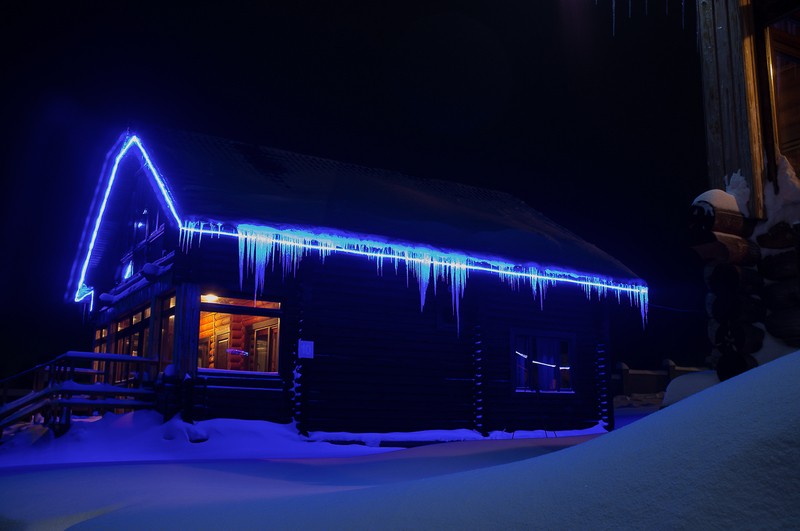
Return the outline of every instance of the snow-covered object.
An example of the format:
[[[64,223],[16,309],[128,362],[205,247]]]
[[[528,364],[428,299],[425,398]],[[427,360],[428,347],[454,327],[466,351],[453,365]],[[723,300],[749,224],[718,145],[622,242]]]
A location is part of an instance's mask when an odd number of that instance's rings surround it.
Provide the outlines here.
[[[702,206],[704,203],[712,206],[714,209],[725,210],[736,212],[740,212],[739,205],[735,196],[725,191],[718,189],[711,189],[702,193],[693,200],[693,204]]]
[[[309,439],[313,441],[344,442],[359,442],[369,446],[375,447],[384,443],[429,442],[434,441],[443,442],[520,439],[559,438],[599,435],[608,432],[601,422],[591,427],[580,430],[520,430],[511,432],[501,431],[493,431],[485,436],[474,430],[466,429],[438,430],[426,430],[411,432],[352,433],[348,432],[328,432],[318,431],[309,433]]]
[[[494,431],[485,436],[475,430],[451,429],[379,433],[311,432],[307,438],[299,434],[294,424],[228,419],[212,419],[192,423],[184,422],[178,414],[164,424],[162,414],[149,410],[141,410],[118,415],[109,413],[102,417],[76,418],[68,432],[56,439],[51,432],[41,425],[19,428],[16,434],[7,433],[0,448],[0,468],[35,464],[46,465],[105,462],[304,458],[357,456],[398,450],[392,443],[419,443],[519,439],[540,439],[597,436],[608,432],[600,423],[582,430],[521,430],[512,432]],[[66,388],[76,391],[86,390],[87,386],[69,384]],[[236,447],[235,453],[225,450]]]
[[[717,375],[716,371],[710,370],[705,371],[699,371],[682,375],[671,380],[666,389],[662,403],[663,406],[668,406],[696,393],[719,383],[720,381]]]
[[[177,376],[178,371],[177,367],[173,364],[170,364],[165,367],[164,373],[164,377],[167,378],[173,378]]]
[[[774,187],[768,183],[765,188],[765,204],[769,223],[762,229],[765,230],[782,221],[791,224],[800,222],[800,181],[797,177],[794,169],[784,155],[778,155],[778,162],[777,181],[780,193],[776,194]]]
[[[696,372],[682,375],[672,380],[668,385],[664,395],[662,405],[667,406],[714,385],[720,381],[716,372],[710,370]],[[762,322],[753,324],[764,332],[764,339],[761,349],[753,355],[759,365],[763,365],[795,351],[796,350],[769,334]]]
[[[751,191],[746,180],[739,170],[731,176],[725,179],[726,185],[726,192],[734,197],[738,206],[738,210],[745,216],[749,216],[748,201],[749,203]]]
[[[172,264],[165,266],[160,265],[155,263],[148,262],[143,265],[141,270],[143,275],[147,277],[155,278],[165,273],[171,268]]]
[[[773,336],[767,331],[765,326],[761,323],[756,323],[753,325],[764,331],[764,338],[761,350],[752,355],[760,365],[765,364],[795,351],[796,349],[788,345],[781,340]]]

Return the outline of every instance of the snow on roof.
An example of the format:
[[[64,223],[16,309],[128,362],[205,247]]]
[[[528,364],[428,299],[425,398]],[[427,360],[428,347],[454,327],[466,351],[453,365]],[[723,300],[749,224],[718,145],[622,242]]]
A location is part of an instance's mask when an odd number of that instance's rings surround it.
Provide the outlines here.
[[[310,228],[376,236],[389,240],[473,253],[488,257],[498,257],[524,265],[531,263],[593,273],[621,280],[634,280],[638,277],[621,262],[552,221],[519,199],[509,194],[442,180],[412,177],[398,172],[378,169],[188,132],[158,130],[141,132],[142,141],[172,192],[184,219],[235,224],[248,223],[281,227]]]

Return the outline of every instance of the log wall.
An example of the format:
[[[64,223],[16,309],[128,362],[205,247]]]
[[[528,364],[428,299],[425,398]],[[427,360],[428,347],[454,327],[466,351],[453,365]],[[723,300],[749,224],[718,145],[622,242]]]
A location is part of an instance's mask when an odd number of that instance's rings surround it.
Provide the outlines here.
[[[585,427],[600,419],[598,396],[599,387],[608,385],[609,380],[599,381],[596,364],[598,346],[606,341],[604,326],[605,301],[588,301],[580,289],[564,286],[550,287],[542,307],[527,288],[516,292],[492,278],[470,278],[470,288],[475,289],[465,297],[480,322],[482,358],[483,418],[484,430],[557,429]],[[517,392],[514,378],[515,356],[512,343],[512,332],[542,332],[568,335],[574,338],[574,353],[572,373],[572,387],[574,392],[550,393]]]
[[[315,255],[305,257],[295,274],[275,270],[269,273],[263,298],[281,302],[279,374],[285,385],[292,414],[301,432],[320,431],[379,432],[467,428],[481,431],[583,428],[609,415],[599,411],[599,384],[596,363],[598,345],[606,339],[603,322],[607,303],[587,300],[581,289],[569,286],[550,287],[543,306],[526,287],[517,292],[491,274],[471,273],[461,305],[460,327],[452,313],[450,291],[444,283],[429,286],[425,308],[421,312],[418,284],[412,275],[407,279],[403,264],[396,273],[393,265],[385,264],[382,276],[377,273],[375,263],[360,257],[330,255],[323,264]],[[512,331],[523,333],[541,331],[570,335],[574,345],[572,392],[550,393],[518,392],[515,388]],[[193,248],[181,274],[183,279],[229,295],[239,292],[237,249],[227,240],[204,240],[200,247]],[[298,340],[313,341],[313,359],[298,357]],[[253,279],[245,279],[242,296],[249,296]],[[228,326],[232,339],[237,325],[232,318]],[[210,324],[203,321],[199,325],[208,331]]]
[[[302,339],[314,342],[314,359],[302,359],[302,421],[308,431],[380,432],[472,428],[472,381],[473,371],[469,338],[464,334],[458,335],[454,322],[448,318],[449,296],[443,286],[435,298],[432,285],[425,310],[421,312],[419,292],[412,277],[407,288],[405,273],[397,274],[388,266],[382,277],[376,273],[374,264],[362,258],[331,256],[323,264],[311,259],[304,261],[298,276],[304,291]]]
[[[375,265],[358,258],[330,257],[323,266],[304,263],[300,280],[308,294],[305,300],[303,339],[314,341],[314,360],[302,360],[303,400],[303,422],[308,431],[405,431],[466,428],[480,431],[584,427],[598,420],[596,356],[603,303],[587,301],[581,290],[568,287],[551,288],[542,310],[527,288],[517,293],[493,276],[471,274],[461,306],[460,333],[452,315],[449,290],[441,283],[435,296],[431,285],[424,311],[420,312],[419,292],[413,277],[407,287],[404,271],[386,270],[382,277],[375,274]],[[573,392],[555,393],[516,392],[514,378],[515,359],[511,343],[513,330],[564,333],[574,337]]]
[[[730,233],[719,233],[711,229],[721,226],[699,217],[697,205],[693,205],[690,216],[690,231],[694,240],[694,249],[705,262],[706,278],[708,289],[707,304],[709,339],[714,348],[708,361],[716,370],[721,381],[757,366],[758,362],[755,355],[762,349],[767,332],[791,346],[800,346],[800,288],[797,231],[786,223],[765,221],[744,223],[724,223],[724,229]],[[719,252],[722,247],[729,249],[746,249],[746,252]],[[704,210],[714,218],[714,208]],[[734,217],[726,213],[721,218],[729,220]],[[716,243],[717,252],[708,251]],[[751,223],[755,229],[747,228]]]

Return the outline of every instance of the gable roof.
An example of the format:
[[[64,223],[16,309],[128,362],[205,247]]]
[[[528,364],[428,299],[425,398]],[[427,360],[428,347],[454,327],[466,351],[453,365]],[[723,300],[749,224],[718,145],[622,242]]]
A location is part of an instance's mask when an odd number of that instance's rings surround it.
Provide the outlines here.
[[[616,259],[562,227],[510,194],[442,180],[416,178],[398,172],[382,170],[192,133],[160,131],[142,136],[143,141],[174,195],[184,219],[299,227],[325,228],[359,234],[377,236],[387,240],[428,245],[436,248],[456,250],[528,264],[565,268],[629,280],[637,279],[636,275]]]
[[[464,256],[474,264],[486,263],[486,270],[541,272],[545,280],[562,279],[585,285],[594,283],[597,291],[619,287],[646,306],[646,284],[621,262],[562,227],[510,194],[437,179],[428,179],[204,135],[179,131],[155,130],[125,135],[108,156],[105,198],[113,188],[113,174],[122,159],[135,144],[152,174],[154,189],[161,192],[162,206],[191,239],[192,232],[215,230],[224,234],[255,237],[258,227],[267,227],[271,233],[290,232],[310,241],[315,234],[368,243],[374,248],[411,246],[426,249],[425,255]],[[79,283],[84,281],[96,234],[81,246],[88,249]],[[95,234],[102,220],[102,201],[95,221]],[[325,240],[324,246],[354,247]]]

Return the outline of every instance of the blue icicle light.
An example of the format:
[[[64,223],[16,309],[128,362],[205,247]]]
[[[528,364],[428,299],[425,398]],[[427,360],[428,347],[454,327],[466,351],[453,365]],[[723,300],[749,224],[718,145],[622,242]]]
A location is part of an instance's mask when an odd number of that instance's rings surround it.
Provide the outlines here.
[[[257,293],[262,293],[268,266],[274,269],[278,262],[284,273],[294,273],[303,257],[310,252],[316,252],[322,260],[333,253],[363,256],[375,261],[378,274],[382,274],[384,263],[388,261],[393,264],[396,272],[401,261],[417,280],[420,292],[420,308],[424,308],[427,290],[430,283],[442,279],[449,287],[453,312],[459,319],[459,307],[470,272],[477,271],[495,274],[514,288],[518,288],[521,283],[529,283],[534,296],[543,301],[547,287],[562,283],[582,286],[587,298],[604,297],[613,291],[619,303],[624,294],[630,303],[640,308],[643,324],[647,319],[648,289],[645,285],[618,282],[606,277],[532,266],[520,266],[494,259],[478,258],[461,253],[438,250],[421,246],[386,242],[345,234],[314,232],[302,229],[288,229],[241,223],[236,229],[239,245],[240,288],[245,275],[254,275]],[[206,231],[201,228],[188,228],[185,230]],[[234,234],[208,230],[213,234]]]

